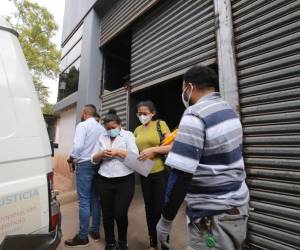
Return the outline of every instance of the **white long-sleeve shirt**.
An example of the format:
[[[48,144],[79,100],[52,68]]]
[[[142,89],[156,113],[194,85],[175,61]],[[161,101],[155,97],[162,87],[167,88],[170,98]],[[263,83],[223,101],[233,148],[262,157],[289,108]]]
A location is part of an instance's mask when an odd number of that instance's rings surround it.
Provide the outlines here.
[[[115,139],[112,144],[110,137],[106,133],[100,136],[95,146],[94,151],[91,157],[92,163],[96,164],[99,162],[93,162],[93,155],[100,151],[103,151],[109,149],[119,149],[132,152],[137,153],[139,152],[135,142],[135,138],[132,132],[121,129],[120,133]],[[117,157],[110,159],[104,159],[101,163],[100,168],[98,173],[102,176],[109,178],[120,177],[126,176],[134,172],[123,163],[123,159]]]
[[[93,150],[97,141],[101,134],[105,133],[105,130],[102,125],[101,125],[92,117],[84,121],[79,123],[76,127],[75,133],[72,150],[71,151],[71,157],[75,158],[74,159],[74,162],[79,163],[87,161],[90,161],[91,155],[93,152]]]

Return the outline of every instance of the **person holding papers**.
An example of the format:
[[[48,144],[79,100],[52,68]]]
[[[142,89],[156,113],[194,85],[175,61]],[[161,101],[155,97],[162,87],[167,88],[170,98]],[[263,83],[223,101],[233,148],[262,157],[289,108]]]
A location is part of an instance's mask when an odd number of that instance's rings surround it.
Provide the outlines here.
[[[164,197],[167,183],[167,178],[168,176],[165,170],[164,161],[164,155],[170,151],[171,147],[169,146],[161,146],[166,135],[170,133],[170,131],[167,125],[164,121],[154,119],[156,114],[156,109],[154,105],[151,101],[142,101],[137,106],[137,115],[142,125],[136,128],[134,133],[137,145],[140,151],[140,156],[139,158],[141,161],[150,159],[154,161],[154,165],[150,174],[148,177],[141,176],[141,186],[145,204],[146,216],[150,241],[150,250],[157,250],[157,235],[156,226],[161,216],[164,201]]]
[[[106,246],[105,250],[113,250],[115,249],[124,250],[128,249],[127,242],[128,214],[128,209],[133,197],[134,193],[135,180],[134,179],[134,172],[123,163],[129,152],[138,154],[138,149],[135,142],[135,138],[132,133],[121,128],[121,120],[114,110],[110,110],[103,120],[104,127],[106,128],[106,133],[100,137],[95,147],[94,152],[91,157],[92,164],[100,164],[98,185],[102,204],[103,222],[105,234]],[[114,231],[114,221],[116,221],[118,234],[118,242],[116,242]]]

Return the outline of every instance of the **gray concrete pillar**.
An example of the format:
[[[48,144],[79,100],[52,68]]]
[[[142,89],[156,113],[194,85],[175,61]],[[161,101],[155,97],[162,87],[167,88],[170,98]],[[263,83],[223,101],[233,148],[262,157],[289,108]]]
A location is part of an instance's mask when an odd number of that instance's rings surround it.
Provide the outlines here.
[[[87,104],[94,104],[99,110],[100,104],[99,96],[100,92],[100,82],[102,62],[102,56],[99,48],[100,34],[100,21],[97,13],[92,9],[84,19],[83,28],[82,46],[81,53],[80,72],[78,88],[78,97],[77,108],[76,121],[79,122],[80,120],[80,115],[82,107]]]
[[[236,63],[233,28],[232,17],[231,0],[214,0],[215,11],[216,25],[217,46],[218,56],[219,79],[220,87],[220,92],[224,99],[229,102],[232,107],[238,114],[240,113],[239,92]]]

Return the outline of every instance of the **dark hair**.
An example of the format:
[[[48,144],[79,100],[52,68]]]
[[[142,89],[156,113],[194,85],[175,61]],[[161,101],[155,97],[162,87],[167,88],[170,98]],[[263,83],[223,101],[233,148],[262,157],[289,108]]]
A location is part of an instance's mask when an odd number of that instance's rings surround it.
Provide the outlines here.
[[[150,111],[151,112],[157,112],[156,108],[153,102],[149,100],[145,100],[147,101],[142,101],[137,104],[137,109],[139,109],[141,107],[147,107]]]
[[[96,112],[95,111],[94,117],[97,118],[101,118],[99,114]]]
[[[194,66],[190,69],[184,74],[183,79],[185,83],[190,83],[194,85],[199,89],[204,88],[213,87],[218,90],[218,76],[216,72],[212,69],[208,67],[200,65],[195,65],[197,66]]]
[[[117,114],[117,111],[114,109],[110,109],[107,114],[103,119],[103,123],[106,124],[113,121],[120,125],[121,125],[122,122],[120,118]]]
[[[92,114],[90,115],[95,116],[96,110],[97,112],[95,105],[91,104],[88,104],[83,107],[88,108],[90,109]]]

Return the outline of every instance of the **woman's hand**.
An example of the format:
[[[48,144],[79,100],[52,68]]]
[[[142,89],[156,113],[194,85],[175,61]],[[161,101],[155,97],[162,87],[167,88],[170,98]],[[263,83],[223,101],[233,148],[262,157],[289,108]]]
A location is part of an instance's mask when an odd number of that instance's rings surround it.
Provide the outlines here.
[[[141,152],[139,157],[138,158],[139,160],[144,161],[148,159],[152,159],[155,158],[156,154],[155,147],[154,148],[150,148],[146,149]]]
[[[114,157],[118,157],[119,155],[119,150],[115,149],[111,149],[110,152],[111,156]]]
[[[92,159],[91,159],[94,165],[95,164],[96,164],[103,160],[107,159],[111,159],[112,158],[111,153],[109,150],[105,150],[103,151],[99,151],[92,155]]]
[[[113,158],[117,157],[122,158],[123,158],[123,159],[127,157],[127,151],[120,149],[111,149],[107,150],[104,150],[103,153],[103,157],[110,158],[110,159]]]
[[[126,150],[120,149],[113,149],[112,152],[113,157],[118,157],[124,159],[127,157],[128,153]]]
[[[113,157],[113,153],[112,150],[108,149],[109,150],[104,150],[102,153],[102,157],[105,158],[112,158]]]

